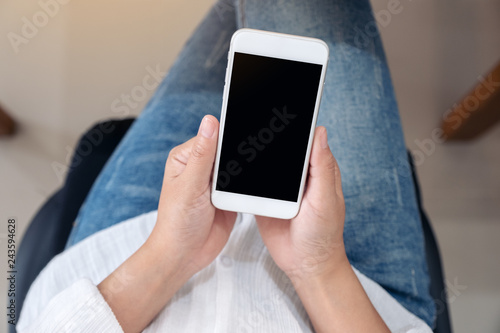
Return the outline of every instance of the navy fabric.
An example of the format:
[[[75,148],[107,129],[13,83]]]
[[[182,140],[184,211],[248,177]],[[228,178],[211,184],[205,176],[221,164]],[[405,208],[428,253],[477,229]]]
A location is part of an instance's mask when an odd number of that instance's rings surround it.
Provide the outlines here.
[[[130,119],[109,121],[97,124],[84,134],[77,145],[63,187],[50,197],[37,213],[29,225],[22,239],[16,258],[16,264],[18,273],[16,277],[16,318],[18,318],[29,287],[41,271],[53,257],[63,251],[77,214],[92,185],[112,153],[134,120]],[[89,151],[88,147],[93,147]]]

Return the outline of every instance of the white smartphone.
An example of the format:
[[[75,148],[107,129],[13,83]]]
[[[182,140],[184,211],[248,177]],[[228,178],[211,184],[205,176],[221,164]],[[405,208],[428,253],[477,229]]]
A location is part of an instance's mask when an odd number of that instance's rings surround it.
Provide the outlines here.
[[[214,170],[211,199],[214,206],[220,209],[286,219],[295,217],[299,210],[306,180],[312,143],[327,65],[329,51],[327,45],[319,39],[248,29],[240,29],[234,33],[231,40],[221,114],[218,146]]]

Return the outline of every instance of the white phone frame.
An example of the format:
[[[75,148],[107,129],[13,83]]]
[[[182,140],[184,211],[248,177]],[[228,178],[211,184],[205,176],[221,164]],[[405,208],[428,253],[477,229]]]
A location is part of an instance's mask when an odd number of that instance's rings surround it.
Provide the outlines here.
[[[318,39],[244,28],[237,31],[232,36],[228,58],[220,123],[218,146],[213,175],[211,200],[214,206],[223,210],[241,212],[284,219],[290,219],[298,215],[303,194],[308,171],[311,150],[324,83],[328,60],[329,50],[325,42]],[[296,202],[287,201],[216,190],[216,184],[218,177],[219,165],[224,129],[234,56],[235,52],[292,60],[323,65],[322,69],[311,126],[298,197]]]

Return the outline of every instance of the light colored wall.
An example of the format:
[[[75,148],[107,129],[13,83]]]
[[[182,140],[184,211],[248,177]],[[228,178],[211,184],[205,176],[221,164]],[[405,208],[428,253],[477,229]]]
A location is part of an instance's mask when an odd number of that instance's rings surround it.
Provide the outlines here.
[[[123,94],[130,94],[133,88],[141,85],[149,67],[167,71],[186,40],[215,0],[102,0],[98,1],[72,0],[54,9],[48,22],[15,50],[9,38],[9,32],[22,36],[23,16],[33,23],[33,15],[41,15],[42,8],[37,0],[0,0],[0,102],[19,123],[19,132],[14,138],[0,139],[0,226],[4,226],[8,216],[17,217],[17,238],[19,242],[27,225],[38,208],[61,184],[62,174],[53,167],[54,161],[64,166],[71,154],[72,148],[83,131],[100,119],[123,117],[123,113],[112,112],[111,104]],[[129,108],[130,116],[137,115],[151,95],[152,91],[133,108]],[[0,232],[1,254],[7,253],[3,228]],[[6,272],[6,254],[0,259],[0,272]],[[7,317],[2,313],[0,317],[0,331],[4,331]],[[5,295],[6,279],[2,278],[0,284],[1,295]],[[44,4],[56,0],[42,0]]]
[[[23,16],[32,22],[43,9],[37,1],[0,1],[0,57],[0,102],[12,112],[26,130],[37,128],[37,141],[55,155],[59,153],[61,138],[74,140],[74,133],[79,133],[96,120],[95,115],[99,114],[103,118],[116,116],[110,108],[113,100],[142,82],[147,66],[153,67],[160,66],[164,71],[169,67],[186,39],[213,1],[117,0],[92,1],[72,0],[56,9],[48,21],[27,43],[13,48],[8,35],[12,32],[22,36]],[[131,115],[139,113],[147,98],[131,111]],[[41,0],[45,3],[59,3],[55,0]],[[31,111],[35,109],[39,110],[34,117]],[[60,134],[61,124],[66,129]]]
[[[136,106],[128,109],[126,113],[113,111],[113,102],[123,94],[130,94],[136,86],[141,86],[148,68],[166,71],[173,61],[187,38],[212,4],[211,0],[170,1],[160,0],[105,0],[99,1],[65,0],[0,1],[0,91],[0,102],[20,124],[20,135],[10,141],[10,146],[2,139],[0,146],[12,162],[20,161],[28,178],[33,174],[40,175],[35,182],[42,199],[61,183],[60,176],[52,167],[53,162],[65,164],[79,135],[92,124],[101,119],[137,115],[152,93],[140,98]],[[51,6],[52,16],[35,32],[26,30],[25,20],[33,23],[45,14],[40,3],[59,3],[58,8]],[[19,184],[8,191],[18,196],[26,195],[26,188],[34,185],[30,182],[23,184],[21,179]],[[20,216],[29,219],[34,208],[22,206],[20,210],[29,212]],[[20,44],[12,42],[14,34],[26,39]],[[8,160],[1,163],[2,170],[8,168]]]

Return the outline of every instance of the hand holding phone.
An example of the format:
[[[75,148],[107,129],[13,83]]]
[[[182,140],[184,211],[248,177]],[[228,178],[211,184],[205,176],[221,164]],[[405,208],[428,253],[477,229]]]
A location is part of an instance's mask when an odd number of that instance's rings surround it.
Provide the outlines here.
[[[221,116],[221,122],[212,191],[212,202],[217,208],[285,219],[294,217],[298,213],[304,189],[311,148],[326,70],[328,55],[328,48],[325,43],[317,39],[246,29],[236,31],[231,40]]]
[[[345,206],[342,192],[340,171],[337,163],[328,145],[326,129],[322,127],[317,127],[315,135],[311,155],[306,189],[304,195],[299,214],[291,220],[285,220],[261,216],[256,217],[259,230],[264,242],[275,262],[288,276],[294,284],[295,288],[299,288],[303,282],[326,276],[340,266],[345,264],[349,265],[347,258],[343,241],[343,234],[345,215]]]

